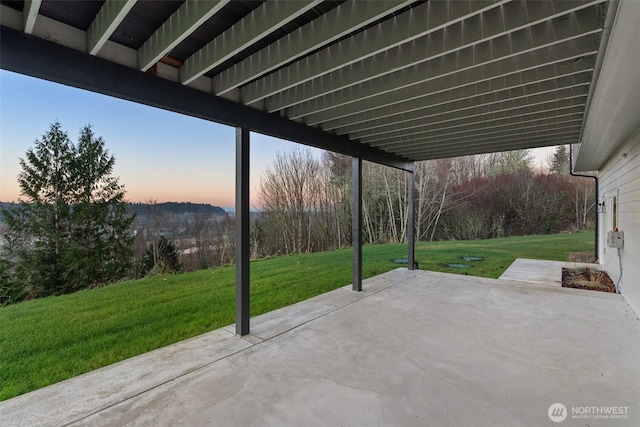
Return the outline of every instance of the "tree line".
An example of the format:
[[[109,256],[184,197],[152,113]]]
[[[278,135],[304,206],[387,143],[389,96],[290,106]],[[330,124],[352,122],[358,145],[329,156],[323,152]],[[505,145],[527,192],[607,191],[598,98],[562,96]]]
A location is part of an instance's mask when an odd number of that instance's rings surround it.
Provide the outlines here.
[[[518,235],[555,233],[593,227],[594,202],[594,180],[569,175],[567,147],[559,146],[551,157],[545,170],[534,170],[530,153],[526,150],[417,162],[415,166],[415,216],[416,238],[421,241],[482,239]],[[320,157],[313,156],[309,150],[301,148],[278,154],[272,165],[262,176],[258,205],[261,214],[252,224],[252,255],[256,258],[273,255],[330,250],[351,245],[351,158],[333,153],[325,153]],[[408,173],[372,163],[363,162],[363,222],[362,229],[364,243],[404,242],[407,236]]]

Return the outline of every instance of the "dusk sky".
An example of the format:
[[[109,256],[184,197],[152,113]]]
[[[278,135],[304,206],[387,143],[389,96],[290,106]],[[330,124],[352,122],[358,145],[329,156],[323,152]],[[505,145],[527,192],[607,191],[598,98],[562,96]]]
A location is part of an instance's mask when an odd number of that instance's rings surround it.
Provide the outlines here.
[[[234,128],[199,119],[5,71],[0,71],[0,201],[17,201],[19,194],[16,178],[20,170],[18,160],[49,128],[51,123],[59,121],[72,141],[76,143],[80,127],[91,123],[95,134],[105,139],[107,148],[116,158],[115,174],[125,186],[127,199],[131,201],[188,201],[230,207],[234,205],[234,191],[235,133]],[[255,198],[262,171],[273,161],[276,153],[292,149],[297,144],[251,133],[251,198]]]
[[[188,201],[230,207],[234,205],[235,132],[234,128],[90,92],[0,70],[0,201],[17,201],[20,195],[16,177],[20,170],[18,160],[49,128],[51,123],[59,121],[72,141],[76,143],[80,127],[91,123],[95,134],[105,139],[107,148],[116,158],[115,174],[125,186],[127,199],[131,201]],[[297,144],[251,133],[251,199],[255,200],[262,171],[271,164],[276,154],[294,148]],[[537,165],[554,149],[550,148],[534,150]]]

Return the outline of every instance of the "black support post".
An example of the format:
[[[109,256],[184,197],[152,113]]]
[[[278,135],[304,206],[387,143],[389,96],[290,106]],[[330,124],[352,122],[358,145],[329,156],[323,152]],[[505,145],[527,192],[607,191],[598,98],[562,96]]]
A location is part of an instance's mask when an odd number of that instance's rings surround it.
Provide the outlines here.
[[[249,213],[249,128],[239,127],[236,130],[236,182],[235,215],[236,277],[236,334],[241,336],[249,334],[250,310],[250,269],[249,234],[250,230]]]
[[[408,257],[408,270],[415,270],[415,171],[408,172],[408,185],[408,204],[407,227]]]
[[[353,256],[352,291],[362,291],[362,201],[362,159],[355,157],[352,160],[352,234]]]

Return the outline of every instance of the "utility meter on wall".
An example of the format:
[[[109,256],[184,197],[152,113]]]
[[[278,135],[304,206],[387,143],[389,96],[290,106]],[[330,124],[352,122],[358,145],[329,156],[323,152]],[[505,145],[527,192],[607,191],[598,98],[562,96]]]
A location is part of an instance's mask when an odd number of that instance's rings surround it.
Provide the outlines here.
[[[618,230],[617,226],[614,231],[609,231],[607,234],[607,246],[613,248],[623,248],[624,242],[624,232],[618,231]]]

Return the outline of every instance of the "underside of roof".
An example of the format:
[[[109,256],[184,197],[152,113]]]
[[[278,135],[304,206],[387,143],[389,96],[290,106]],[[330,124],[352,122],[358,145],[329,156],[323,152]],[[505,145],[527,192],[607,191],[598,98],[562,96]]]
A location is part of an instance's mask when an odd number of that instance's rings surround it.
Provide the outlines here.
[[[2,45],[0,66],[7,69],[234,125],[248,125],[252,130],[322,147],[313,141],[328,140],[327,148],[392,165],[421,160],[580,142],[590,90],[594,84],[609,2],[601,0],[505,0],[405,1],[397,0],[297,1],[239,1],[217,0],[140,1],[130,0],[108,1],[16,1],[0,0]],[[136,94],[136,83],[165,93],[166,101]],[[189,97],[191,105],[176,106],[176,97]],[[124,68],[145,75],[144,79],[120,71]],[[123,82],[121,87],[101,82],[107,79]]]

